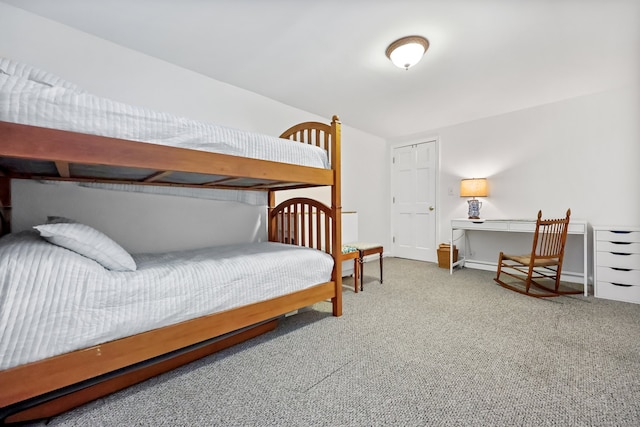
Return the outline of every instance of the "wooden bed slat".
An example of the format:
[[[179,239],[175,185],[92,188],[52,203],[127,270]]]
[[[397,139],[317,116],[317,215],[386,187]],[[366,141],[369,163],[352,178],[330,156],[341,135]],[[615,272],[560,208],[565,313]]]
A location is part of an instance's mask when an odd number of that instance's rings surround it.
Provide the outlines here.
[[[173,171],[159,171],[149,176],[143,180],[143,182],[150,183],[152,183],[161,179],[173,173]]]
[[[68,162],[60,161],[56,161],[55,164],[57,170],[60,177],[66,178],[70,178],[70,171],[69,164]]]
[[[261,190],[280,187],[281,186],[286,186],[287,182],[283,181],[275,181],[277,182],[272,182],[268,184],[259,184],[247,187],[248,190]]]
[[[240,177],[226,177],[228,178],[224,178],[214,181],[206,182],[206,183],[202,185],[206,186],[213,186],[222,184],[230,182],[237,181],[241,179]]]

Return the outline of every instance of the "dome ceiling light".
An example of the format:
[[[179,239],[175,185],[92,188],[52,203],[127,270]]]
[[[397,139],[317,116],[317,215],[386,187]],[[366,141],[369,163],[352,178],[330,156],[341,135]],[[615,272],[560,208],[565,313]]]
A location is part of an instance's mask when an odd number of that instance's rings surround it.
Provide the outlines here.
[[[421,36],[408,36],[397,40],[390,44],[386,50],[386,55],[392,62],[396,66],[407,70],[419,62],[429,47],[429,41],[425,38]]]

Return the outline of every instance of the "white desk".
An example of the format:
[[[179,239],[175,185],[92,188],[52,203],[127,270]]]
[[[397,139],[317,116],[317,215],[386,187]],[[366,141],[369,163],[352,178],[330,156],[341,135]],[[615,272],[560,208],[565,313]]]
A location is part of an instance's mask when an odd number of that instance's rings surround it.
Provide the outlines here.
[[[460,257],[457,262],[453,263],[454,231],[459,230],[465,232],[468,230],[480,231],[530,233],[535,232],[536,220],[518,219],[480,219],[476,220],[468,219],[453,219],[451,223],[450,267],[450,274],[452,274],[455,266],[464,266],[466,258],[466,254]],[[582,235],[584,240],[583,269],[583,277],[584,295],[588,297],[588,257],[587,234],[587,221],[571,219],[568,228],[568,234],[573,234]]]

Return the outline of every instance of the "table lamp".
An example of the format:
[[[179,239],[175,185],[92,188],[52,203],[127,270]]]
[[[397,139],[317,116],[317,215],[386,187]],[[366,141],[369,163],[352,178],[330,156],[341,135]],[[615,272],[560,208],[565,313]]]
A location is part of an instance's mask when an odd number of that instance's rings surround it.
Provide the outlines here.
[[[474,178],[472,179],[462,179],[460,189],[460,197],[472,197],[472,199],[468,201],[469,206],[468,215],[469,219],[480,219],[480,210],[482,203],[474,197],[486,197],[488,194],[486,178]]]

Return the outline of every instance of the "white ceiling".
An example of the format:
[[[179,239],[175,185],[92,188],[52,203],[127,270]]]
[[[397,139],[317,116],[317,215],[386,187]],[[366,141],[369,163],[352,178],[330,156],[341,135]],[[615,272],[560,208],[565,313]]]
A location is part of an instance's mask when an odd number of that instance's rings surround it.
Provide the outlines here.
[[[2,0],[2,1],[116,43],[327,118],[337,113],[345,124],[385,138],[393,138],[595,92],[637,81],[640,70],[640,0],[248,0]],[[386,47],[397,38],[415,34],[427,37],[431,45],[422,62],[407,71],[394,67],[384,55]]]

